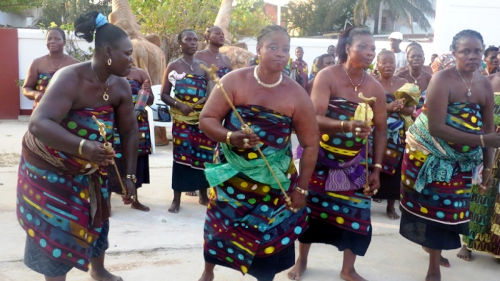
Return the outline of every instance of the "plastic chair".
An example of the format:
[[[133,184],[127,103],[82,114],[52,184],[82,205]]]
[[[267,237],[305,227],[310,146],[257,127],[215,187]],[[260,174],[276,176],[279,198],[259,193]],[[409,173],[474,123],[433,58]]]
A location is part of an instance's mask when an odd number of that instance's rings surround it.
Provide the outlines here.
[[[155,126],[168,128],[166,129],[172,128],[172,122],[155,121],[154,119],[154,115],[153,111],[157,109],[157,105],[160,104],[165,104],[161,99],[161,85],[152,85],[151,87],[154,97],[154,101],[151,107],[146,107],[146,109],[148,116],[150,130],[152,153],[156,153],[155,143],[154,128]]]

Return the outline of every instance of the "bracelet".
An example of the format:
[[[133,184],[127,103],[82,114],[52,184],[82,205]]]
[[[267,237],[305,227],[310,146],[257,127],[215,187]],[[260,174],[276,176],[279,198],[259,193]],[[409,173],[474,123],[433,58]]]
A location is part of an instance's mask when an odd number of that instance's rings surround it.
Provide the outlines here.
[[[340,123],[342,132],[345,133],[344,126],[344,121],[340,121],[342,122]]]
[[[137,181],[137,179],[135,174],[126,174],[126,178],[131,180],[135,185]]]
[[[228,131],[226,135],[226,141],[225,139],[226,144],[231,145],[230,139],[233,132],[232,131]]]
[[[81,157],[83,154],[83,146],[86,140],[87,139],[81,139],[80,144],[79,142],[78,153]]]
[[[480,136],[481,146],[484,147],[485,147],[484,136],[482,133]]]
[[[176,107],[177,107],[177,102],[178,104],[177,100],[174,100],[174,102],[173,106]]]
[[[308,194],[308,190],[306,189],[304,189],[298,186],[295,186],[295,190],[299,192],[301,194],[307,196]]]
[[[382,164],[378,163],[377,163],[373,165],[373,167],[381,169],[383,168]]]

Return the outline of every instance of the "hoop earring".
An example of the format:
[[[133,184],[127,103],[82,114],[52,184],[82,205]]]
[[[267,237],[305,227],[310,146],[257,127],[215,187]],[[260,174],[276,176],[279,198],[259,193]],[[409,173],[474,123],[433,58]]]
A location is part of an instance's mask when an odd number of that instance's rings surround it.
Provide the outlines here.
[[[112,62],[112,60],[110,57],[107,61],[108,66],[111,66]]]

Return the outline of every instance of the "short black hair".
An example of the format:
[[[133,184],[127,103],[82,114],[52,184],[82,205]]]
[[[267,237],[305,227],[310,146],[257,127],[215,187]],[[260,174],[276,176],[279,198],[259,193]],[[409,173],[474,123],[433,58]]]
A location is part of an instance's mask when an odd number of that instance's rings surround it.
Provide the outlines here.
[[[286,29],[281,26],[277,25],[269,25],[260,30],[260,31],[257,37],[257,45],[261,44],[264,38],[268,36],[270,34],[274,32],[281,32],[285,33],[290,39],[290,37]]]
[[[60,33],[63,40],[64,41],[66,41],[66,35],[65,33],[61,28],[57,27],[52,27],[47,30],[47,36],[50,31],[58,31]]]
[[[177,39],[179,43],[182,42],[182,36],[185,34],[183,33],[190,32],[194,32],[196,35],[196,31],[192,29],[184,29],[178,34]]]
[[[108,44],[113,44],[128,36],[125,31],[120,28],[119,27],[109,23],[104,24],[99,27],[96,26],[96,19],[99,14],[96,10],[85,14],[78,17],[74,24],[75,28],[75,34],[77,37],[85,39],[89,43],[94,40],[94,32],[95,34],[95,45],[96,49]]]
[[[498,54],[499,48],[495,46],[489,46],[489,47],[485,49],[484,53],[484,57],[487,57],[488,56],[490,52],[497,52]]]
[[[460,40],[467,37],[471,38],[475,38],[479,40],[483,46],[484,44],[482,35],[478,32],[474,30],[471,30],[467,29],[461,31],[454,36],[452,40],[452,44],[451,44],[450,48],[452,51],[456,51],[458,42]]]
[[[359,27],[352,27],[345,29],[343,33],[339,36],[337,51],[339,59],[339,63],[344,63],[347,59],[348,55],[345,49],[345,47],[349,44],[351,44],[354,37],[360,35],[372,35],[370,31],[368,29]]]

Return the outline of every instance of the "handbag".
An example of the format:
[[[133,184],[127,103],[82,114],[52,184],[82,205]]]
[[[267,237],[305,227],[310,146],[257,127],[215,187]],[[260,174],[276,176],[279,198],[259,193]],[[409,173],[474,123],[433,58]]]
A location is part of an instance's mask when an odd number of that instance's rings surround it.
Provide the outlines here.
[[[158,104],[157,106],[158,120],[155,121],[166,122],[171,122],[172,119],[171,116],[168,106],[163,104]]]

